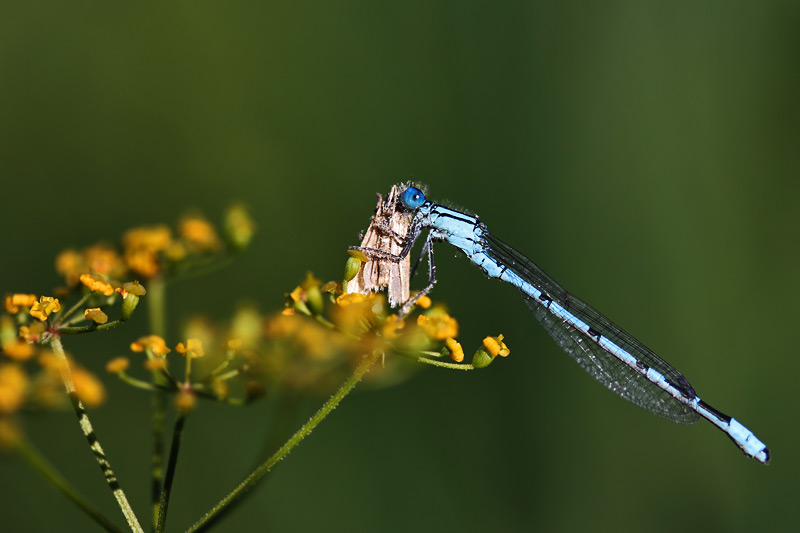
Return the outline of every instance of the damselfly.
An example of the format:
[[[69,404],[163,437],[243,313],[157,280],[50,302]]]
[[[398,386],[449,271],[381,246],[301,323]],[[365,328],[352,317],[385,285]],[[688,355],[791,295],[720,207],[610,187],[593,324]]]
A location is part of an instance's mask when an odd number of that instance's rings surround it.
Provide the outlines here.
[[[385,232],[397,247],[390,250],[384,245],[376,247],[363,244],[360,250],[383,261],[406,261],[414,243],[424,230],[428,230],[420,258],[427,256],[429,267],[428,286],[404,303],[401,314],[406,313],[420,295],[428,292],[435,282],[432,244],[438,241],[446,241],[460,250],[490,277],[498,278],[515,286],[536,318],[564,351],[574,359],[597,380],[622,397],[647,410],[679,423],[692,424],[702,417],[721,430],[738,445],[745,454],[767,465],[770,459],[768,449],[753,433],[736,420],[715,409],[701,399],[685,377],[643,344],[586,303],[569,293],[526,256],[492,235],[478,218],[427,200],[421,189],[409,185],[404,188],[399,201],[381,216],[400,219],[408,215],[410,222],[400,233]],[[404,277],[395,280],[406,284],[408,278]]]

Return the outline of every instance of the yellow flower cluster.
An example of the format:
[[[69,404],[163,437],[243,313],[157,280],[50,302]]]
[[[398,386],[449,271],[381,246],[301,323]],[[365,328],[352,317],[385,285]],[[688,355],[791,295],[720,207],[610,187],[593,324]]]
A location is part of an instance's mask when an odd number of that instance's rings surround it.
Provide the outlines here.
[[[0,415],[8,414],[18,410],[23,403],[29,383],[27,375],[20,365],[11,363],[0,365]]]
[[[100,290],[98,283],[107,283],[115,289],[121,285],[116,281],[132,275],[148,278],[161,274],[174,263],[189,259],[191,255],[206,254],[218,254],[224,248],[223,242],[214,226],[204,218],[198,215],[184,216],[179,222],[176,237],[170,227],[163,225],[137,227],[126,232],[122,239],[122,251],[118,252],[110,244],[102,243],[79,250],[68,248],[56,257],[56,271],[65,278],[68,287],[74,287],[81,281],[94,290]],[[248,245],[254,231],[254,225],[247,210],[242,206],[238,205],[230,208],[226,215],[225,225],[227,241],[237,252]],[[84,281],[83,275],[92,275],[92,280]],[[108,287],[100,291],[107,295]]]
[[[440,314],[436,314],[431,316],[427,315],[419,315],[417,319],[417,325],[424,330],[427,335],[432,339],[438,341],[443,341],[449,338],[453,338],[458,336],[458,324],[456,320],[447,313],[443,312]]]
[[[209,222],[203,218],[198,216],[187,216],[180,220],[179,225],[179,232],[187,244],[189,248],[195,250],[203,252],[213,252],[221,248],[221,242],[217,235],[215,228]]]
[[[111,279],[119,279],[125,276],[127,269],[120,255],[109,245],[105,243],[101,243],[86,248],[82,251],[71,249],[66,250],[56,257],[56,270],[60,275],[64,276],[68,286],[76,286],[81,275],[91,273]]]
[[[236,205],[226,214],[224,240],[208,220],[196,215],[181,218],[175,231],[164,225],[131,229],[123,236],[121,249],[105,243],[64,250],[55,258],[55,268],[68,287],[55,289],[51,295],[18,294],[4,295],[0,319],[0,447],[13,441],[18,432],[16,414],[24,405],[39,408],[63,407],[71,383],[78,398],[88,408],[104,402],[106,392],[101,381],[63,352],[61,341],[66,335],[109,329],[129,319],[147,290],[137,281],[125,281],[134,277],[161,278],[223,263],[226,255],[237,253],[248,245],[254,232],[254,225],[246,209]],[[243,372],[229,364],[236,354],[245,354],[257,345],[256,339],[262,337],[262,320],[259,316],[257,321],[239,320],[235,329],[240,338],[228,338],[224,344],[224,355],[215,359],[216,367],[207,373],[205,382],[190,380],[191,360],[203,357],[206,351],[204,334],[190,335],[174,349],[186,358],[186,380],[175,389],[180,392],[178,406],[185,410],[193,405],[200,392],[221,398],[228,395],[233,387],[226,381]],[[166,356],[171,350],[162,338],[148,335],[131,344],[131,350],[147,353],[147,368],[167,378],[167,382],[177,384],[169,373]],[[108,363],[107,371],[147,389],[147,382],[137,382],[125,373],[131,362],[119,356]],[[120,304],[118,319],[109,320],[109,307]],[[241,367],[247,369],[251,362],[248,358]]]
[[[64,404],[66,397],[62,377],[63,372],[68,371],[75,388],[75,395],[88,407],[95,407],[104,402],[106,395],[104,386],[93,374],[70,359],[66,361],[49,350],[40,350],[37,361],[39,369],[33,369],[31,377],[20,361],[10,362],[0,362],[0,424],[7,424],[4,418],[13,414],[26,404],[31,404],[39,408],[59,408]]]
[[[166,251],[173,246],[171,230],[165,225],[135,228],[126,232],[123,238],[124,256],[127,266],[136,273],[146,278],[151,278],[160,272],[161,266],[159,258],[161,253]]]

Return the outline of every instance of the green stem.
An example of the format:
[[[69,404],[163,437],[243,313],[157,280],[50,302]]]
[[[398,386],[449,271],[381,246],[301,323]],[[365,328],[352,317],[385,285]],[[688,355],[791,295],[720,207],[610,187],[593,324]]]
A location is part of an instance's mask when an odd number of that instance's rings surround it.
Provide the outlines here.
[[[163,488],[161,492],[155,532],[162,533],[164,532],[171,489],[177,464],[177,460],[180,447],[184,424],[186,419],[186,413],[180,413],[176,420],[173,433],[173,437]]]
[[[50,343],[54,352],[64,365],[64,370],[61,375],[75,412],[78,418],[81,429],[89,444],[91,450],[103,473],[107,483],[132,531],[139,533],[144,533],[117,479],[94,431],[91,423],[82,403],[78,398],[69,368],[67,359],[59,336],[53,336]]]
[[[58,334],[61,335],[78,334],[96,331],[100,331],[115,328],[124,322],[121,320],[116,320],[102,324],[92,323],[85,326],[66,326],[58,328]]]
[[[164,338],[166,334],[166,308],[165,304],[166,284],[164,278],[159,275],[152,278],[147,285],[147,296],[150,333]]]
[[[472,364],[468,363],[451,363],[428,358],[420,356],[411,356],[409,357],[421,363],[444,368],[460,370],[474,370],[475,368]]]
[[[91,291],[84,295],[68,310],[63,313],[58,313],[54,319],[54,323],[62,322],[66,320],[91,297],[92,293]]]
[[[161,482],[163,471],[164,430],[166,407],[166,393],[159,389],[153,396],[153,411],[151,431],[152,431],[153,448],[153,452],[151,464],[151,503],[153,511],[153,529],[158,521],[159,506],[161,490]]]
[[[353,389],[382,354],[374,352],[363,358],[351,375],[328,401],[274,454],[254,471],[250,475],[197,522],[187,530],[187,533],[203,531],[219,518],[238,499],[256,484],[263,477],[313,430]]]
[[[153,395],[153,406],[151,428],[152,439],[151,484],[151,501],[153,516],[153,527],[157,524],[160,505],[161,483],[163,471],[164,440],[166,403],[166,394],[160,387],[168,385],[167,379],[157,371],[153,373],[153,382],[159,390]],[[160,276],[152,277],[147,286],[148,294],[147,301],[150,333],[164,338],[166,333],[166,286],[164,278]]]
[[[51,484],[106,531],[116,533],[122,533],[122,530],[112,522],[87,500],[57,472],[31,444],[23,439],[18,444],[17,449],[22,457],[33,469],[37,471]]]
[[[137,388],[149,391],[163,390],[155,386],[153,383],[135,378],[129,375],[124,372],[119,372],[117,375],[118,378],[124,382],[136,388]]]

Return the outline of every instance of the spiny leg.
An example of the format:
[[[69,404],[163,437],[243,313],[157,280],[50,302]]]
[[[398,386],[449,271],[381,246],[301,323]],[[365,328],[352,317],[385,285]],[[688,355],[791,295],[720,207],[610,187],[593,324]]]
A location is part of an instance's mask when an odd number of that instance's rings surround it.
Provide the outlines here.
[[[410,312],[411,308],[416,304],[417,300],[428,293],[432,289],[436,282],[435,275],[435,267],[433,257],[433,240],[429,232],[420,254],[411,272],[412,277],[426,252],[429,266],[429,279],[426,287],[419,291],[404,304],[398,314],[401,319]]]

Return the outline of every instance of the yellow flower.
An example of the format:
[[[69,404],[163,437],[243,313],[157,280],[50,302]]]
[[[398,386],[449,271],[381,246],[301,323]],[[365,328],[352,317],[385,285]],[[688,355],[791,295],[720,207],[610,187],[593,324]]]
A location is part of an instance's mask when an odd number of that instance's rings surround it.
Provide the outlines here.
[[[30,311],[31,316],[39,320],[44,321],[54,312],[58,312],[61,307],[59,301],[53,297],[41,296],[38,302],[34,303]]]
[[[244,306],[237,310],[232,320],[229,336],[238,341],[238,348],[231,349],[238,349],[244,346],[250,347],[257,344],[262,328],[262,318],[254,307],[248,306]]]
[[[298,286],[289,294],[289,298],[294,302],[302,302],[305,296],[305,291],[299,286]]]
[[[202,343],[199,338],[189,338],[185,345],[179,342],[175,349],[179,353],[185,357],[189,357],[193,359],[201,357],[205,355]]]
[[[349,293],[338,296],[336,300],[337,305],[332,310],[332,319],[342,330],[359,335],[370,329],[376,322],[379,317],[385,317],[387,308],[385,296],[380,293],[372,293],[368,295],[357,293]]]
[[[8,343],[4,343],[2,348],[5,355],[11,359],[18,361],[25,361],[31,358],[34,354],[34,347],[28,343],[18,339],[15,339]]]
[[[20,339],[15,320],[10,315],[0,315],[0,347],[7,357],[19,361],[25,361],[34,355],[34,347],[27,342]],[[36,322],[36,324],[40,324],[44,331],[44,324],[41,322]]]
[[[87,272],[88,268],[85,261],[83,254],[73,249],[69,249],[62,252],[56,257],[55,264],[56,272],[64,277],[68,286],[73,286],[78,283],[80,275]]]
[[[305,357],[312,360],[321,361],[329,360],[335,353],[339,343],[336,335],[329,330],[310,320],[303,318],[299,318],[301,326],[293,338],[300,352]]]
[[[29,308],[33,306],[36,301],[36,296],[32,294],[12,294],[14,295],[7,296],[5,300],[5,308],[8,313],[13,314],[20,312],[24,308]]]
[[[21,367],[16,364],[4,364],[0,366],[0,413],[7,414],[16,411],[23,404],[28,384],[28,380],[27,376]]]
[[[189,216],[182,219],[179,223],[179,233],[187,242],[192,249],[202,251],[214,251],[220,248],[220,241],[213,226],[206,219],[196,216]]]
[[[58,374],[67,369],[68,365],[67,361],[60,357],[50,350],[43,350],[38,357],[38,362],[44,369],[56,374]]]
[[[29,400],[32,405],[38,408],[47,409],[58,409],[66,407],[67,398],[64,392],[64,384],[60,373],[47,369],[48,371],[39,373],[29,387]]]
[[[449,337],[456,337],[458,334],[458,324],[455,318],[446,313],[442,313],[434,316],[419,315],[417,319],[417,325],[433,340],[441,341],[445,340]]]
[[[304,290],[308,291],[314,288],[319,288],[322,284],[321,280],[314,277],[312,273],[308,271],[304,280],[300,285]]]
[[[311,272],[307,272],[306,277],[288,296],[295,305],[298,311],[308,314],[313,310],[314,313],[321,313],[323,305],[322,294],[320,290],[321,281],[315,278]],[[304,305],[308,302],[308,306]]]
[[[41,336],[45,330],[45,324],[41,322],[35,322],[27,326],[21,326],[19,330],[19,335],[24,339],[29,342],[38,342],[41,340]]]
[[[153,277],[159,272],[160,268],[158,254],[169,249],[172,243],[171,229],[164,225],[159,226],[134,228],[125,233],[123,237],[124,255],[128,267],[144,277]]]
[[[156,335],[149,335],[151,336],[141,337],[130,345],[130,349],[135,352],[143,352],[148,349],[155,355],[167,355],[171,350],[166,345],[164,339]]]
[[[159,225],[150,227],[140,227],[129,230],[123,235],[123,244],[126,251],[133,249],[149,249],[155,251],[162,251],[167,249],[172,241],[171,230],[165,225]]]
[[[336,302],[339,306],[344,307],[355,304],[359,304],[365,302],[369,296],[359,293],[349,293],[347,294],[342,294],[336,298]]]
[[[188,245],[184,242],[180,241],[173,241],[168,248],[164,252],[167,258],[172,262],[178,262],[184,259],[189,253]]]
[[[196,395],[190,390],[185,389],[181,389],[176,396],[175,401],[176,408],[180,411],[185,413],[191,410],[196,406],[197,400]]]
[[[119,254],[108,244],[101,243],[89,247],[80,252],[73,249],[69,249],[62,252],[57,256],[55,261],[56,271],[65,278],[67,285],[73,286],[78,283],[80,275],[92,273],[115,279],[124,276],[126,268]]]
[[[142,296],[146,294],[146,288],[137,281],[129,282],[123,284],[122,290],[128,293],[130,293],[136,296]]]
[[[405,325],[403,320],[399,319],[398,314],[393,314],[388,317],[383,325],[383,333],[385,338],[391,340],[398,338],[398,331],[402,329]]]
[[[234,352],[241,350],[244,342],[240,339],[236,338],[232,338],[227,340],[225,344],[225,350],[229,351]]]
[[[364,263],[369,262],[369,257],[361,250],[356,249],[354,250],[348,250],[348,254],[352,257],[359,260],[360,262]]]
[[[319,287],[320,293],[342,294],[341,282],[330,281],[323,284]]]
[[[126,269],[123,261],[120,255],[110,246],[104,243],[100,243],[89,247],[84,250],[84,260],[88,267],[88,272],[106,276],[111,279],[117,279],[124,276]]]
[[[159,371],[165,370],[167,368],[167,364],[166,359],[159,358],[157,359],[149,359],[145,361],[145,367],[146,369],[154,372]]]
[[[87,320],[91,320],[98,324],[105,324],[108,320],[108,316],[99,308],[87,308],[84,313]]]
[[[114,293],[114,289],[111,284],[97,277],[88,274],[84,274],[79,277],[81,283],[88,287],[92,291],[100,292],[106,296],[110,296]]]
[[[416,305],[423,309],[427,309],[431,307],[432,303],[431,299],[427,295],[423,295],[417,299]]]
[[[291,335],[300,327],[301,322],[300,318],[293,313],[289,314],[283,312],[270,318],[265,322],[264,333],[267,338],[277,339]]]
[[[160,270],[157,253],[147,249],[138,249],[126,253],[125,258],[128,267],[142,276],[148,278],[154,277]]]
[[[125,357],[117,357],[107,362],[106,367],[106,371],[112,374],[116,374],[124,372],[129,367],[130,361]]]
[[[453,361],[458,362],[462,362],[464,358],[463,348],[460,343],[453,338],[449,336],[445,341],[446,346],[450,352],[450,356]]]
[[[95,376],[85,369],[77,368],[72,371],[72,377],[76,394],[81,401],[88,407],[96,407],[104,402],[106,395],[104,385]]]
[[[490,337],[488,336],[483,339],[483,344],[489,353],[494,357],[498,356],[505,357],[509,355],[510,351],[503,341],[503,335],[499,335],[496,337]]]

